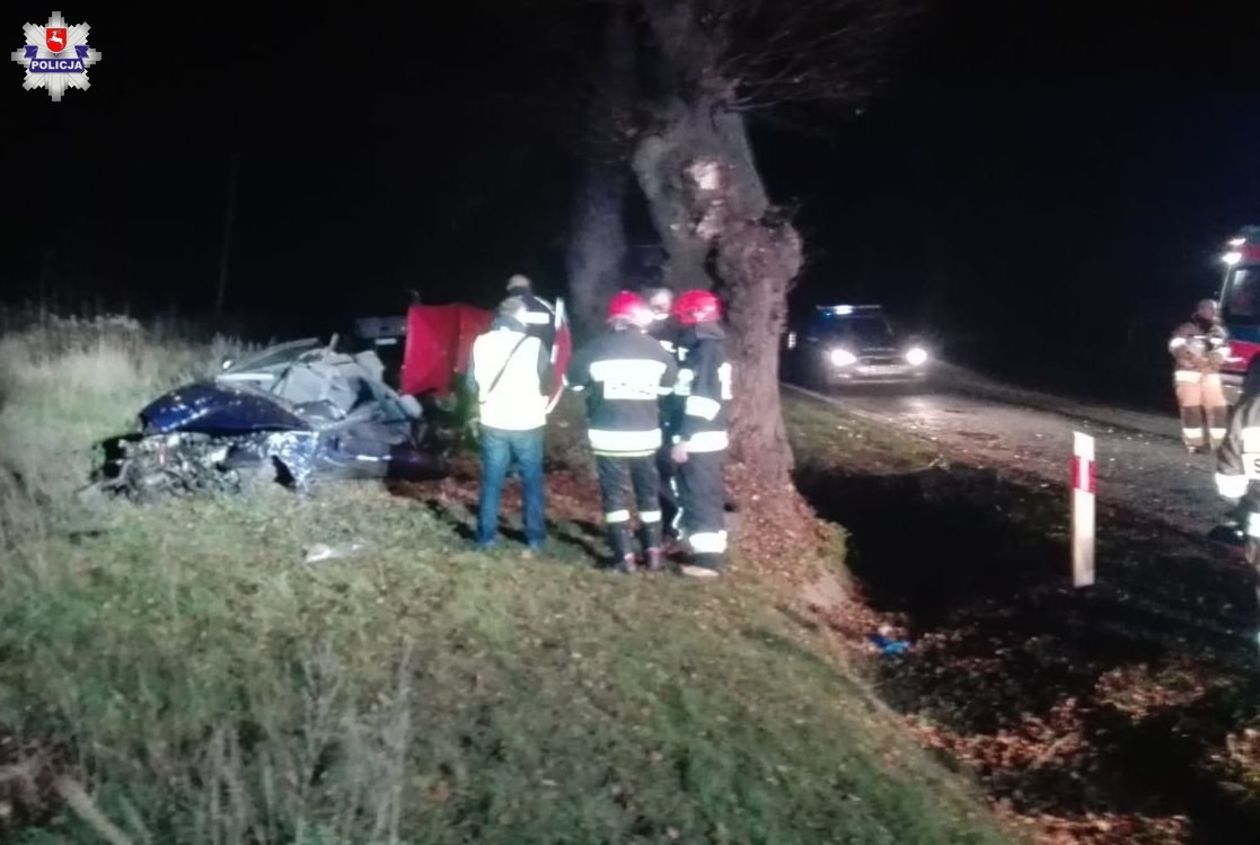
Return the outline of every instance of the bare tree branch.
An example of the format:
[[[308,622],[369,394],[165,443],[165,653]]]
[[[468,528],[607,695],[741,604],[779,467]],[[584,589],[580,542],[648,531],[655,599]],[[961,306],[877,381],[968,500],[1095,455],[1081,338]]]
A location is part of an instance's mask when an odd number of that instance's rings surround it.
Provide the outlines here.
[[[704,6],[697,14],[697,28],[718,51],[715,59],[712,49],[698,51],[696,62],[715,60],[708,72],[734,82],[734,96],[729,106],[743,110],[762,109],[786,103],[833,99],[854,101],[867,95],[879,82],[893,41],[924,6],[923,0],[711,0],[698,4],[678,3],[683,8]]]

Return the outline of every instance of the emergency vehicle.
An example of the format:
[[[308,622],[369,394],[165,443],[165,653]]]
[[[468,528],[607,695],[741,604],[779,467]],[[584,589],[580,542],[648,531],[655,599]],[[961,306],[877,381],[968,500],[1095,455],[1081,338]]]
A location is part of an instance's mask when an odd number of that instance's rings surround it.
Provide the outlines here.
[[[1260,226],[1248,226],[1228,242],[1227,250],[1221,257],[1225,270],[1219,298],[1220,316],[1229,334],[1231,353],[1222,368],[1222,376],[1227,396],[1231,404],[1235,403],[1247,372],[1253,365],[1260,366],[1260,271]]]
[[[896,382],[919,381],[928,375],[931,356],[925,347],[911,338],[900,338],[880,305],[828,305],[817,308],[803,320],[792,325],[785,337],[784,362],[788,376],[802,382],[822,386],[834,386],[846,383]]]

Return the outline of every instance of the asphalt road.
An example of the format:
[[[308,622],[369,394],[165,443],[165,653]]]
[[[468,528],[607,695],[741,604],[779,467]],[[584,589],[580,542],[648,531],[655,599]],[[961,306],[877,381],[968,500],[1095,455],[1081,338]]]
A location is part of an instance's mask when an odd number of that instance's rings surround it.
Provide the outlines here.
[[[1153,414],[1086,403],[1004,385],[957,368],[942,366],[928,384],[847,386],[822,393],[809,392],[857,416],[929,439],[940,444],[945,455],[980,465],[1015,470],[1032,475],[1042,485],[1068,485],[1073,430],[1095,436],[1099,505],[1104,513],[1108,503],[1134,509],[1184,531],[1203,535],[1220,520],[1226,505],[1215,493],[1213,456],[1187,454],[1179,439],[1179,427],[1170,390],[1168,414]]]

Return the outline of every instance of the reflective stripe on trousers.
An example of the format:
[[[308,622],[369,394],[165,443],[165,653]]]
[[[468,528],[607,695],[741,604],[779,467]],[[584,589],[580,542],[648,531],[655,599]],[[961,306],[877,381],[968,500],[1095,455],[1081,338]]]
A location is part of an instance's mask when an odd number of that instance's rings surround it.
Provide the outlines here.
[[[596,455],[596,466],[606,525],[610,532],[609,539],[615,554],[623,557],[625,545],[628,541],[628,526],[631,520],[630,498],[639,514],[639,535],[643,551],[661,548],[661,514],[659,508],[659,483],[654,452],[644,456],[630,457]]]
[[[1176,395],[1181,415],[1183,440],[1188,447],[1200,448],[1209,441],[1214,448],[1223,441],[1226,433],[1228,406],[1225,399],[1222,380],[1220,374],[1178,370],[1175,375]]]
[[[721,568],[725,562],[726,542],[725,513],[725,490],[723,478],[724,451],[689,454],[688,460],[678,466],[680,522],[683,533],[690,544],[697,564],[711,568]]]

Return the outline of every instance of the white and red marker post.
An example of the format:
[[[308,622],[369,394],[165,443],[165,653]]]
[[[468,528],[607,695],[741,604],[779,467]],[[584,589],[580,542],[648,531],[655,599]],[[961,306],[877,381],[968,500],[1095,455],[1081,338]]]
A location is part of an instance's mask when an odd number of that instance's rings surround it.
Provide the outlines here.
[[[1095,444],[1094,437],[1078,432],[1073,432],[1073,454],[1071,466],[1072,564],[1073,583],[1076,588],[1095,584],[1095,545],[1096,485]]]

